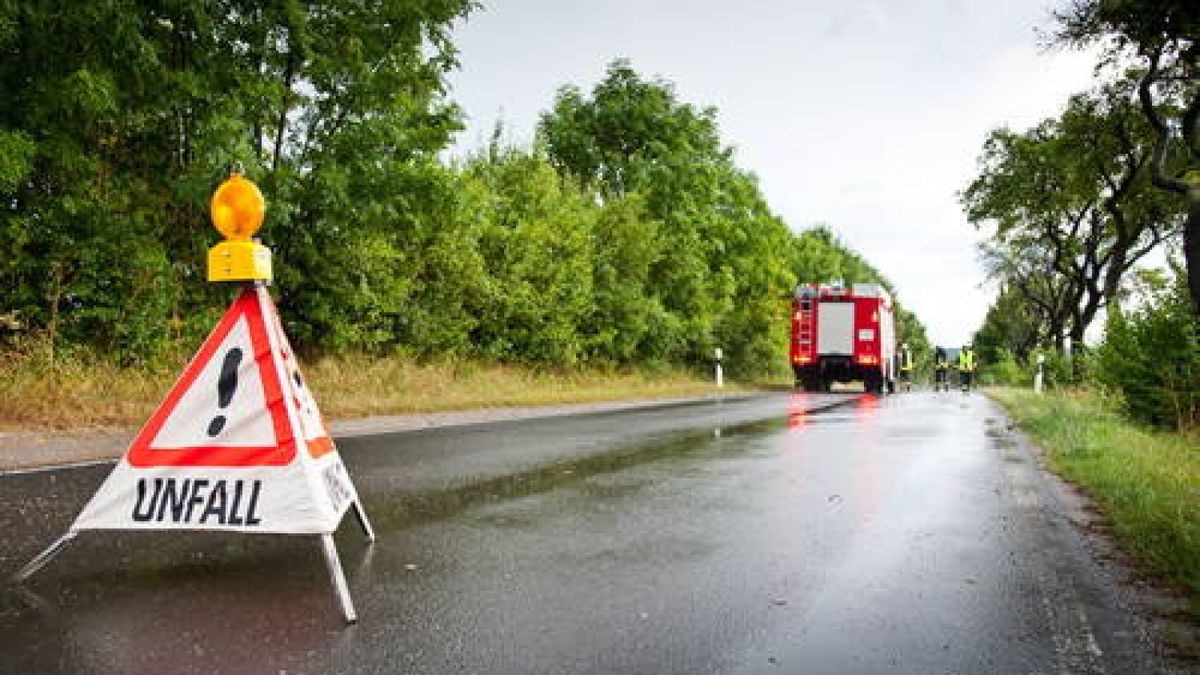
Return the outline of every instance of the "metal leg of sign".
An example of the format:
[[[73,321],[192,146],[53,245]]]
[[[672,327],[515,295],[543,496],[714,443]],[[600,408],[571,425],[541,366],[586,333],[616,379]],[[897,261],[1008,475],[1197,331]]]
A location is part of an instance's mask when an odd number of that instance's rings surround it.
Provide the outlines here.
[[[13,581],[19,583],[24,581],[42,568],[63,548],[75,537],[76,532],[72,530],[67,532],[59,538],[46,549],[28,563],[12,577]]]
[[[353,503],[353,508],[356,518],[366,537],[369,542],[374,542],[376,538],[375,534],[364,509],[359,501],[355,500]]]
[[[338,555],[334,540],[331,534],[322,534],[321,537],[327,565],[335,591],[337,595],[344,615],[348,623],[353,623],[357,622],[357,617]]]

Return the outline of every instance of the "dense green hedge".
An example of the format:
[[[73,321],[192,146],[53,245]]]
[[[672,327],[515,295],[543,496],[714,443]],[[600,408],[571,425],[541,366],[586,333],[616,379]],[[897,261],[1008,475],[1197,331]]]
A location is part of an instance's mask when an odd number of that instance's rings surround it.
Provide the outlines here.
[[[1136,420],[1183,430],[1200,426],[1200,326],[1192,312],[1181,269],[1173,282],[1151,290],[1141,305],[1128,312],[1112,310],[1107,324],[1105,340],[1097,351],[1093,376],[1097,381],[1120,394],[1124,410]]]

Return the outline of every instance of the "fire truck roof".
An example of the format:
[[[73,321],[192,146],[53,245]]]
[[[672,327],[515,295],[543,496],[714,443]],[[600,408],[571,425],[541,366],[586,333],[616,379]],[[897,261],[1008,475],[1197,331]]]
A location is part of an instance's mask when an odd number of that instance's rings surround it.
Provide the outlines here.
[[[817,297],[842,296],[882,298],[890,305],[892,300],[890,294],[881,284],[871,283],[855,283],[848,287],[838,283],[832,284],[801,284],[797,286],[795,293],[796,299]]]

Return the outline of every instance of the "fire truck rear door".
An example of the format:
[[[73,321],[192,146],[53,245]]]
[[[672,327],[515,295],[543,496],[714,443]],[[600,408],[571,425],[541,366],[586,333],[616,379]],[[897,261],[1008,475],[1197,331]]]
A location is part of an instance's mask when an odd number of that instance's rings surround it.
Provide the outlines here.
[[[839,355],[850,356],[853,352],[854,324],[854,302],[832,302],[826,301],[821,303],[818,316],[817,339],[818,355]]]

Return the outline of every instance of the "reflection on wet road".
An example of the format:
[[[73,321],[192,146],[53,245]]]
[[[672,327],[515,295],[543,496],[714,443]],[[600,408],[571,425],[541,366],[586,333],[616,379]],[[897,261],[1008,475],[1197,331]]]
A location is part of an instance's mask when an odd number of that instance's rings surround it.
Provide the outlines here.
[[[1153,668],[1075,540],[1049,507],[1030,457],[1011,437],[995,408],[976,395],[917,393],[891,397],[782,394],[739,400],[348,439],[340,445],[380,537],[368,548],[346,522],[338,540],[361,622],[345,628],[330,591],[316,538],[153,533],[85,534],[25,588],[0,594],[0,672],[655,672],[1115,672]],[[7,575],[63,530],[108,469],[96,468],[0,476],[1,574]]]

